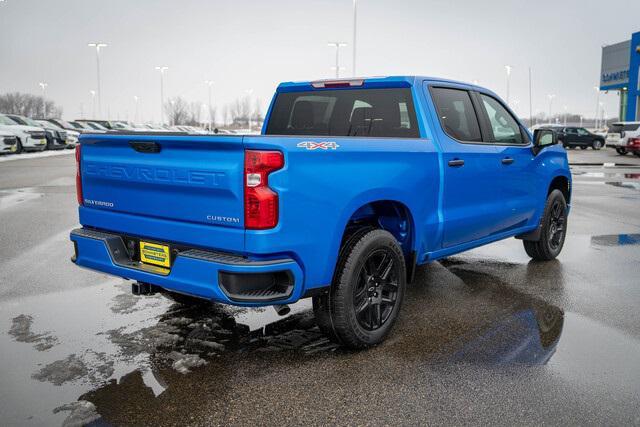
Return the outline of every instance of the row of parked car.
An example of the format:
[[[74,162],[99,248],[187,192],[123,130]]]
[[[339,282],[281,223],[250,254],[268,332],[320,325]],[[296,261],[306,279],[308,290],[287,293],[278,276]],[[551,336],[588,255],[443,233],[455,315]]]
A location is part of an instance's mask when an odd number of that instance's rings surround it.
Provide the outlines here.
[[[193,134],[203,134],[208,132],[203,129],[192,126],[175,126],[131,123],[124,121],[94,120],[81,119],[73,121],[67,121],[60,119],[35,119],[13,114],[0,114],[0,153],[11,153],[16,154],[29,151],[58,150],[67,148],[71,149],[75,147],[81,133],[102,133],[110,131],[178,132]],[[218,133],[217,129],[213,132]]]
[[[624,155],[631,153],[640,157],[640,122],[617,122],[610,125],[606,131],[602,133],[590,131],[585,128],[550,124],[538,126],[539,128],[552,129],[557,135],[558,142],[568,149],[579,148],[584,149],[591,148],[595,150],[599,150],[606,146],[616,150],[617,154]]]

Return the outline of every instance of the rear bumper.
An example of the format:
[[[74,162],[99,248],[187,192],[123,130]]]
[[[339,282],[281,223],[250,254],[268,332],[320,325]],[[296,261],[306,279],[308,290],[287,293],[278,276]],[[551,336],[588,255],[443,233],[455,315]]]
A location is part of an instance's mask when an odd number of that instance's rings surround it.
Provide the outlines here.
[[[290,258],[283,258],[266,261],[256,261],[249,258],[231,254],[193,249],[177,252],[170,271],[131,260],[125,246],[124,241],[120,235],[80,227],[71,232],[70,239],[74,242],[75,254],[72,260],[77,265],[121,277],[155,285],[169,291],[176,292],[222,303],[244,306],[260,306],[292,303],[301,298],[304,285],[303,272],[297,262]]]

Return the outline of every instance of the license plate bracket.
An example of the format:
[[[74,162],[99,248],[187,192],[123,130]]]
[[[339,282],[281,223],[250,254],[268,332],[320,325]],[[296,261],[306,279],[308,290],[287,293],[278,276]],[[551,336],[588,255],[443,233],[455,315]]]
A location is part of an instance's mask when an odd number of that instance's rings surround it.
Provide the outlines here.
[[[141,240],[139,244],[140,254],[140,261],[147,264],[155,265],[167,268],[171,267],[170,246],[162,244],[147,242]]]

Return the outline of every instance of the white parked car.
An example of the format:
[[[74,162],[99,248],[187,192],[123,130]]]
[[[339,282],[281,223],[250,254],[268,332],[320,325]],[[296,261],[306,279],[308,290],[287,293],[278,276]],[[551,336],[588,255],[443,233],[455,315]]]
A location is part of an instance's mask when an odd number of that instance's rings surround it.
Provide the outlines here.
[[[18,139],[15,153],[19,153],[23,151],[42,151],[46,149],[46,134],[43,128],[33,126],[21,125],[3,114],[0,114],[0,130],[4,130],[14,134]]]
[[[0,154],[5,153],[14,153],[17,149],[17,142],[18,140],[16,135],[6,130],[0,129]]]
[[[640,122],[637,121],[633,122],[616,122],[611,125],[606,136],[606,145],[615,149],[618,154],[625,155],[629,152],[625,148],[628,142],[629,138],[640,137]]]

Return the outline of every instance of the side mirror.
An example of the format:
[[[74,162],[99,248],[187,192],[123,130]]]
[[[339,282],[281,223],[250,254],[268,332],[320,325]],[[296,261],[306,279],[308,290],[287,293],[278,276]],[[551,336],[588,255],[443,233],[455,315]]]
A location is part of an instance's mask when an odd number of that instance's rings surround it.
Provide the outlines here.
[[[534,142],[533,146],[534,154],[536,155],[545,147],[557,144],[557,136],[555,131],[548,129],[536,129],[534,132]]]

